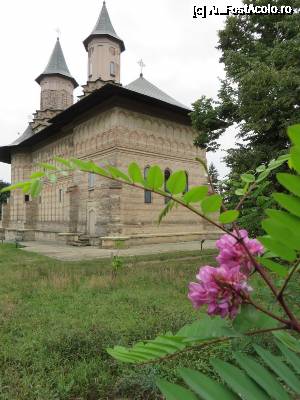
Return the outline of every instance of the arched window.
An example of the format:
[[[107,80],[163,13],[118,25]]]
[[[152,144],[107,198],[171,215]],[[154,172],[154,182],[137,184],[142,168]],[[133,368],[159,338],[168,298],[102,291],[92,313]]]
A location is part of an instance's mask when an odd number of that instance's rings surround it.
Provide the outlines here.
[[[145,190],[144,193],[144,200],[145,204],[151,204],[152,202],[152,192],[148,190]],[[148,165],[146,168],[145,166],[144,173],[144,178],[146,181],[148,173],[150,168]]]
[[[169,192],[167,188],[167,182],[171,175],[171,170],[167,168],[166,170],[165,168],[164,175],[164,188],[166,192]],[[167,204],[168,203],[170,199],[166,197],[164,198],[165,200],[165,204]]]
[[[116,69],[115,64],[114,62],[110,62],[110,75],[113,77],[115,77],[116,73]]]
[[[186,179],[186,185],[185,189],[184,194],[188,192],[189,190],[189,177],[187,171],[185,171]]]

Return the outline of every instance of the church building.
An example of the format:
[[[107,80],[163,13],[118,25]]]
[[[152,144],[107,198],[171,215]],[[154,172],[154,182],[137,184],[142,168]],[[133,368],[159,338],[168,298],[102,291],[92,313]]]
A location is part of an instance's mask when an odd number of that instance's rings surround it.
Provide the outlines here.
[[[204,170],[194,158],[199,157],[205,159],[205,152],[195,147],[193,143],[196,134],[191,125],[190,109],[165,93],[141,74],[136,80],[124,87],[121,83],[121,55],[125,50],[125,45],[114,29],[104,1],[100,15],[92,32],[83,42],[88,58],[87,82],[82,86],[83,94],[75,103],[73,93],[78,84],[68,67],[58,38],[46,68],[36,79],[41,88],[40,107],[22,135],[9,146],[0,147],[0,161],[11,165],[11,182],[15,183],[27,180],[33,172],[40,170],[39,162],[52,163],[55,156],[66,158],[74,157],[84,160],[92,160],[100,165],[111,164],[125,171],[133,160],[143,169],[145,177],[150,165],[158,165],[164,170],[166,182],[173,170],[185,170],[189,187],[208,183]],[[6,239],[57,241],[81,245],[90,244],[108,248],[123,245],[135,245],[147,243],[186,241],[202,239],[213,233],[207,224],[183,208],[175,208],[159,227],[157,223],[159,213],[165,205],[165,199],[150,192],[132,188],[95,175],[76,171],[58,178],[56,183],[46,183],[40,197],[33,199],[19,190],[13,191],[7,204],[3,205],[0,228]]]

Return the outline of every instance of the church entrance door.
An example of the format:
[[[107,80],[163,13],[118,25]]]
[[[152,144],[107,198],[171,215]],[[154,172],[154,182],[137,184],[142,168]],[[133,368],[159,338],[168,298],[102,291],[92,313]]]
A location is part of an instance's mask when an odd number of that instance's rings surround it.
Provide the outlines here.
[[[89,210],[88,215],[88,234],[91,236],[95,236],[96,234],[96,212],[93,210]]]

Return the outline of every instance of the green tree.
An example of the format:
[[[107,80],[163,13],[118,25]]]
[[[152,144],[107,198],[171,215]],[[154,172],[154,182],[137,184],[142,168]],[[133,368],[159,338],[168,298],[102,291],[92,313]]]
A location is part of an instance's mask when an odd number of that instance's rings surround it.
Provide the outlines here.
[[[215,189],[217,189],[219,184],[219,174],[214,164],[212,163],[210,163],[208,170],[208,174],[210,178],[211,182],[213,185]]]
[[[1,190],[6,187],[10,184],[2,181],[0,181],[0,220],[2,216],[2,204],[7,202],[7,200],[10,194],[11,193],[7,192],[2,193]]]
[[[247,15],[231,16],[227,18],[225,28],[219,32],[219,38],[218,49],[222,52],[220,61],[224,63],[226,74],[225,79],[221,81],[221,85],[216,102],[204,96],[194,104],[194,109],[191,115],[194,127],[199,131],[199,135],[195,142],[197,146],[214,152],[219,146],[217,140],[227,127],[237,123],[239,129],[237,138],[244,140],[237,149],[231,149],[224,161],[230,166],[233,173],[244,172],[277,157],[279,153],[288,147],[288,140],[285,132],[287,126],[300,120],[300,14],[295,13],[291,15]],[[271,5],[300,8],[300,0],[274,0]],[[243,4],[267,5],[270,0],[244,0]]]
[[[1,190],[6,187],[10,185],[11,184],[1,181],[0,182],[0,204],[4,203],[6,202],[8,197],[9,197],[9,192],[3,192],[2,194]]]

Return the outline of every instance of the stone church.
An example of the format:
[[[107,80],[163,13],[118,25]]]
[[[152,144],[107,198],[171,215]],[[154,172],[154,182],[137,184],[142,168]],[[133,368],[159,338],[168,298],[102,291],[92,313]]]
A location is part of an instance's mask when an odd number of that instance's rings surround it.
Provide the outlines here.
[[[101,165],[110,164],[124,170],[135,160],[143,169],[146,176],[150,165],[158,164],[165,172],[166,181],[172,172],[179,169],[186,171],[189,186],[208,184],[203,168],[195,161],[196,156],[205,158],[205,153],[193,146],[195,133],[191,126],[190,109],[165,93],[141,75],[133,82],[125,86],[121,85],[121,53],[126,50],[123,40],[116,34],[104,2],[100,15],[92,32],[83,42],[88,58],[88,71],[87,82],[83,87],[83,95],[74,103],[73,91],[79,85],[68,69],[59,38],[56,42],[46,69],[35,79],[41,88],[40,107],[22,135],[10,145],[0,148],[0,161],[11,165],[11,183],[27,180],[33,172],[40,170],[39,162],[53,163],[55,155],[65,158],[74,157],[86,160],[92,160]],[[34,200],[20,190],[12,192],[8,203],[3,206],[0,228],[6,239],[63,241],[67,243],[90,244],[109,248],[118,245],[133,245],[145,243],[188,241],[203,238],[213,234],[205,223],[183,208],[174,209],[161,225],[157,224],[158,215],[165,205],[164,198],[107,180],[101,177],[75,171],[59,178],[56,184],[46,183],[40,197]]]

